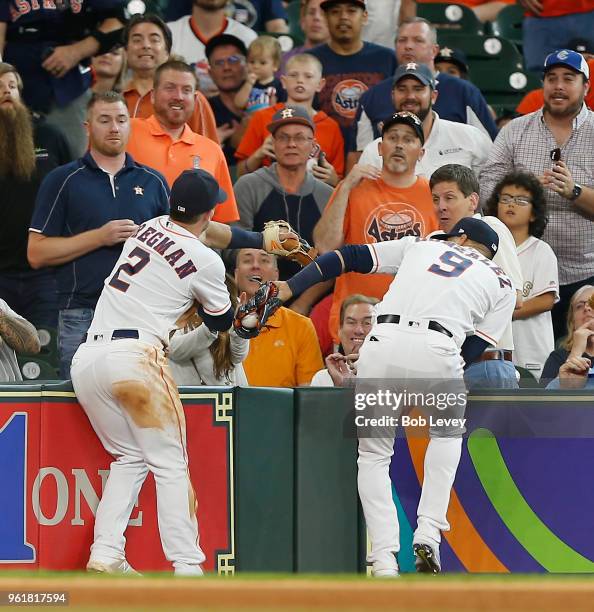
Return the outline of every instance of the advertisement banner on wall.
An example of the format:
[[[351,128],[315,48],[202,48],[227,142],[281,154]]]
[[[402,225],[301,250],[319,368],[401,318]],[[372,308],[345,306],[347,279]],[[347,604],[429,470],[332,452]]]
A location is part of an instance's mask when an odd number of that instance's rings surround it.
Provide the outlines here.
[[[0,507],[0,568],[64,570],[85,569],[93,534],[94,515],[109,473],[112,457],[106,453],[77,402],[73,392],[55,387],[28,387],[23,392],[15,386],[13,391],[2,390],[0,401],[0,489],[2,496]],[[206,556],[204,570],[230,574],[234,572],[232,433],[233,393],[227,390],[181,394],[186,418],[190,477],[197,495],[200,544]],[[154,478],[149,473],[131,516],[126,534],[127,559],[133,567],[141,571],[172,570],[161,549],[157,521]]]

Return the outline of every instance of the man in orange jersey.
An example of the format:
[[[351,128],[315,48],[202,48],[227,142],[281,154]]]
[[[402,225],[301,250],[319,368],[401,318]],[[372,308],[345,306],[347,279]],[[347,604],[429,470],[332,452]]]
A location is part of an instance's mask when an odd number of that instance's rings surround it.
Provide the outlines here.
[[[169,59],[172,46],[172,35],[170,30],[163,20],[155,15],[145,14],[132,17],[125,28],[123,38],[127,56],[127,64],[132,73],[132,77],[124,87],[123,93],[131,118],[147,118],[153,114],[152,92],[155,72],[158,67]],[[187,122],[191,129],[198,134],[205,136],[219,143],[214,115],[204,95],[197,90],[195,94],[196,101],[193,113]]]
[[[314,96],[324,88],[325,81],[322,77],[322,65],[317,58],[309,54],[299,54],[291,57],[286,64],[286,73],[281,76],[282,83],[287,92],[286,106],[298,106],[304,108],[312,119],[315,127],[315,137],[317,146],[312,149],[312,155],[316,161],[311,167],[314,177],[335,186],[344,172],[344,142],[338,123],[323,111],[316,111],[313,107]],[[271,135],[268,128],[274,114],[284,107],[286,103],[280,103],[271,107],[258,111],[251,117],[245,133],[238,147],[235,155],[238,160],[238,172],[240,176],[249,172],[253,172],[262,166],[269,166],[275,159]]]
[[[187,124],[188,119],[192,116],[195,101],[196,77],[192,68],[183,61],[171,60],[159,66],[155,73],[154,88],[152,95],[154,114],[147,119],[131,119],[131,134],[127,150],[136,160],[160,171],[165,177],[170,186],[185,169],[204,169],[216,178],[220,186],[228,195],[227,201],[217,207],[214,220],[225,223],[236,221],[239,217],[228,167],[220,146],[209,139],[193,132]]]
[[[338,188],[324,210],[321,218],[314,230],[314,242],[321,253],[339,248],[345,244],[371,244],[413,235],[422,237],[439,228],[427,179],[415,175],[415,165],[423,156],[424,135],[421,121],[411,112],[398,112],[384,123],[380,148],[383,164],[381,171],[373,166],[356,164]],[[349,273],[337,278],[330,317],[329,327],[336,343],[340,305],[347,296],[355,292],[382,299],[393,277],[387,275],[364,275]]]

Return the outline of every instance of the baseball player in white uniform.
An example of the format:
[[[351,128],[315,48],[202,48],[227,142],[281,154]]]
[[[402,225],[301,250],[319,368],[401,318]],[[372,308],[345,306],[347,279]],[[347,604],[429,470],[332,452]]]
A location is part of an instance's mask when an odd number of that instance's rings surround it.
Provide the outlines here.
[[[157,217],[141,225],[136,234],[125,242],[122,253],[111,275],[107,278],[85,341],[74,356],[71,373],[75,392],[94,429],[107,451],[115,458],[97,511],[93,543],[87,569],[107,573],[132,571],[125,558],[125,532],[130,514],[149,470],[153,472],[156,484],[158,521],[162,545],[167,559],[172,562],[176,575],[202,575],[201,563],[206,559],[199,546],[195,494],[189,477],[184,413],[176,386],[167,364],[166,351],[170,334],[180,316],[197,301],[199,315],[211,331],[229,330],[234,314],[226,286],[224,265],[218,254],[204,245],[198,238],[208,226],[216,205],[227,197],[213,177],[203,170],[186,170],[173,184],[170,199],[171,216]],[[232,229],[213,224],[213,232],[223,239],[216,246],[242,246],[252,237],[261,249],[263,236],[239,230],[246,242],[234,244]]]
[[[511,318],[515,303],[515,292],[509,277],[491,261],[498,248],[498,236],[487,224],[475,218],[463,218],[449,233],[423,240],[413,237],[371,245],[350,245],[317,258],[314,262],[285,283],[278,283],[281,299],[285,300],[316,283],[350,271],[365,273],[399,273],[377,308],[377,321],[361,348],[358,363],[356,398],[361,389],[373,388],[372,380],[432,380],[455,381],[463,390],[463,367],[489,345],[494,346]],[[395,426],[359,432],[359,490],[371,543],[370,561],[375,576],[396,576],[398,572],[396,553],[399,549],[399,534],[397,514],[392,498],[389,466],[393,450]],[[441,531],[450,529],[446,517],[450,493],[460,458],[463,428],[464,404],[454,406],[454,415],[460,419],[448,427],[433,426],[425,459],[423,488],[418,510],[418,525],[413,540],[417,571],[437,573],[441,568],[439,554]]]

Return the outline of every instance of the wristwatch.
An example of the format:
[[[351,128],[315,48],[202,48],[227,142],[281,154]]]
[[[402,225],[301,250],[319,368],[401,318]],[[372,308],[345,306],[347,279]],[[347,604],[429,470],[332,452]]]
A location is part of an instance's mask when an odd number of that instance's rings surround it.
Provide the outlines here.
[[[582,186],[577,183],[574,183],[574,186],[571,194],[568,199],[571,201],[575,200],[581,195],[582,191]]]

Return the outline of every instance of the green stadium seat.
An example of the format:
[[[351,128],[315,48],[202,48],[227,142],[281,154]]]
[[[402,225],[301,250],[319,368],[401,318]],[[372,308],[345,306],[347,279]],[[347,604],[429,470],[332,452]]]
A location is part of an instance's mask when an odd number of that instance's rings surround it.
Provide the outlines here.
[[[453,3],[417,3],[417,16],[425,18],[429,21],[437,28],[438,32],[442,30],[460,33],[469,34],[480,35],[484,34],[484,26],[476,16],[473,10],[466,6]]]
[[[301,4],[300,0],[291,0],[287,9],[289,33],[293,38],[295,42],[295,46],[299,46],[303,44],[305,40],[305,35],[300,26],[300,16]]]
[[[468,60],[469,65],[472,71],[472,66],[475,61],[506,61],[509,65],[521,69],[523,66],[523,57],[515,45],[511,42],[505,39],[493,36],[484,36],[453,33],[444,30],[438,32],[438,42],[441,48],[447,47],[451,49],[458,49],[464,52]]]
[[[29,356],[20,354],[17,357],[18,364],[22,374],[24,381],[37,380],[59,380],[58,369],[44,359],[34,355]]]
[[[500,11],[496,19],[490,24],[490,28],[493,35],[507,39],[521,48],[523,43],[522,32],[522,24],[524,16],[522,8],[517,4],[513,4],[505,7]]]
[[[486,60],[480,65],[477,61],[471,75],[471,80],[481,91],[490,105],[506,108],[514,108],[528,91],[542,87],[542,83],[539,77],[532,73],[512,67],[505,61],[497,62]]]

